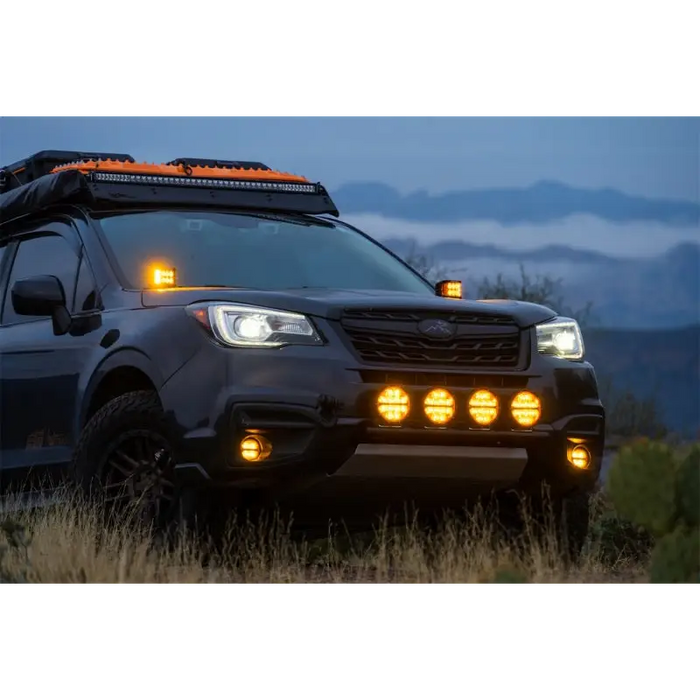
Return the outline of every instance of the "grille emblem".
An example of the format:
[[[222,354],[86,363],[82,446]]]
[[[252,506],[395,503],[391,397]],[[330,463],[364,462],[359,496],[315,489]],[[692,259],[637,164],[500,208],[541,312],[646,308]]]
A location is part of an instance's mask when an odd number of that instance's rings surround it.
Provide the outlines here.
[[[426,319],[418,323],[418,331],[423,335],[430,338],[441,339],[451,339],[456,333],[456,325],[445,320],[435,319]]]

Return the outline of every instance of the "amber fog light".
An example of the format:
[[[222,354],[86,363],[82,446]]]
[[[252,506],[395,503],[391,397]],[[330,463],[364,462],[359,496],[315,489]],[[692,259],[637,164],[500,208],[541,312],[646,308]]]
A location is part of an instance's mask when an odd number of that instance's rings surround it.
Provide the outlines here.
[[[424,410],[425,414],[430,421],[437,425],[443,425],[449,422],[453,417],[455,413],[455,399],[449,392],[443,389],[434,389],[428,393],[424,400]]]
[[[272,445],[265,437],[257,436],[248,436],[243,439],[240,444],[240,454],[243,459],[250,462],[256,462],[265,460],[270,454],[272,450]]]
[[[521,391],[513,399],[511,403],[511,413],[516,422],[523,427],[531,427],[538,421],[541,415],[541,403],[538,397],[530,391]]]
[[[380,394],[377,399],[377,410],[384,421],[388,423],[399,423],[406,418],[409,412],[410,406],[409,396],[401,387],[386,387]]]
[[[476,423],[482,426],[487,426],[494,422],[498,415],[499,407],[498,398],[491,392],[487,390],[478,390],[471,396],[468,406],[470,415]]]
[[[569,450],[568,458],[570,463],[576,468],[582,470],[588,469],[591,463],[591,455],[586,446],[578,444],[572,447]]]

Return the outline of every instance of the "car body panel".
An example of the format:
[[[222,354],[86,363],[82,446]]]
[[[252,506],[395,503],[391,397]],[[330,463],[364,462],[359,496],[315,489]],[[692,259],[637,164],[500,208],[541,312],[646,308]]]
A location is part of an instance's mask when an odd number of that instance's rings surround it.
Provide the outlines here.
[[[50,319],[0,327],[3,444],[0,476],[2,489],[25,473],[66,466],[107,379],[124,369],[139,371],[156,391],[173,432],[178,466],[214,487],[259,490],[281,497],[308,484],[358,484],[361,491],[388,479],[402,479],[402,459],[413,482],[422,474],[427,482],[479,482],[481,488],[539,483],[553,474],[563,488],[591,488],[601,466],[605,418],[592,365],[539,355],[533,327],[557,316],[554,310],[535,304],[505,300],[459,300],[436,297],[427,281],[425,294],[362,290],[308,288],[279,291],[214,287],[141,291],[128,288],[118,264],[86,207],[64,206],[2,225],[5,236],[16,236],[52,221],[70,227],[77,248],[83,247],[99,291],[100,308],[78,318],[68,335],[54,336]],[[473,316],[462,329],[463,335],[518,336],[518,362],[508,367],[476,367],[403,360],[396,363],[366,360],[351,339],[352,314],[366,309],[373,313],[420,311],[423,320]],[[323,345],[257,349],[223,346],[187,312],[188,305],[204,303],[247,304],[309,315],[324,341]],[[457,397],[458,415],[444,430],[424,425],[417,412],[402,428],[381,427],[375,408],[377,393],[391,382],[403,385],[417,407],[431,387],[446,387]],[[479,388],[490,388],[504,404],[501,421],[488,431],[469,424],[465,409],[469,394]],[[542,420],[530,430],[517,429],[507,420],[507,401],[522,388],[538,393],[542,401]],[[269,461],[259,464],[243,464],[237,449],[241,439],[250,433],[270,435],[275,447]],[[594,459],[591,469],[577,474],[565,460],[566,441],[572,437],[590,444]],[[422,321],[409,321],[400,332],[409,336]],[[505,481],[497,475],[505,460],[509,476]],[[8,265],[3,263],[2,289],[7,282]]]
[[[508,302],[492,303],[480,301],[458,300],[418,294],[389,292],[378,290],[303,289],[278,292],[263,290],[220,288],[192,289],[175,289],[149,290],[142,293],[143,305],[147,307],[177,306],[209,301],[219,301],[254,305],[306,314],[336,320],[340,319],[343,310],[347,308],[400,309],[412,309],[416,308],[441,314],[461,314],[478,313],[498,315],[512,318],[523,329],[556,317],[555,311],[543,306],[524,302]]]

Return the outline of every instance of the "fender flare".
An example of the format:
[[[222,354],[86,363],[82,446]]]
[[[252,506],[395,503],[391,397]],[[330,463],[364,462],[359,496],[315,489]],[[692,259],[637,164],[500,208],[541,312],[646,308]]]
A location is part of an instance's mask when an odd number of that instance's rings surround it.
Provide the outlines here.
[[[90,376],[81,393],[82,395],[79,405],[79,411],[76,417],[75,434],[79,434],[85,422],[85,418],[94,395],[101,382],[107,374],[114,370],[122,368],[132,368],[140,371],[147,376],[158,391],[164,383],[163,376],[155,363],[146,355],[142,352],[133,348],[120,348],[101,360]]]

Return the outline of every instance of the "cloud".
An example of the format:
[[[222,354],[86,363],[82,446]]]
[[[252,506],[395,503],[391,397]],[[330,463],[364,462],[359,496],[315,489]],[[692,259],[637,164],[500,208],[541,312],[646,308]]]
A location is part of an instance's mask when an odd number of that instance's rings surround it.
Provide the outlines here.
[[[403,221],[370,214],[344,215],[343,219],[377,239],[400,238],[414,239],[418,245],[430,245],[442,241],[455,240],[484,245],[492,245],[512,251],[529,251],[551,245],[564,245],[574,249],[599,252],[610,256],[628,258],[650,258],[664,253],[682,242],[700,242],[700,228],[680,228],[654,223],[615,224],[590,216],[574,216],[549,224],[521,224],[505,226],[493,221],[470,221],[459,223],[427,223]]]

